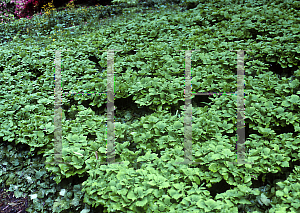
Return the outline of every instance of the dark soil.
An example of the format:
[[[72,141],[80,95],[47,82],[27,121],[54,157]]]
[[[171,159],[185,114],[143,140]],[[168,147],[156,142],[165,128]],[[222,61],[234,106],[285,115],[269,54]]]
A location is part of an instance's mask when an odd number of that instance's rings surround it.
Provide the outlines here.
[[[9,192],[7,188],[1,188],[0,191],[0,213],[26,213],[26,208],[28,208],[28,198],[22,198],[24,197],[17,198],[14,196],[14,192],[10,191]]]

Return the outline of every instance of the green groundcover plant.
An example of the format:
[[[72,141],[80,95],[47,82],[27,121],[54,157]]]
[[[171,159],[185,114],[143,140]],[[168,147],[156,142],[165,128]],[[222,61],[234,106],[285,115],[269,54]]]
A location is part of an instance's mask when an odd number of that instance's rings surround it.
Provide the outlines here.
[[[299,116],[300,94],[299,1],[276,0],[269,3],[262,1],[244,1],[243,5],[235,1],[163,1],[133,2],[118,1],[110,7],[83,7],[68,11],[55,11],[16,22],[2,23],[0,66],[0,116],[1,168],[0,178],[2,186],[9,186],[16,196],[27,196],[31,202],[27,212],[268,212],[300,212],[300,206],[300,137]],[[231,93],[237,92],[237,53],[231,50],[244,50],[245,161],[252,164],[229,164],[236,160],[237,122],[237,95]],[[185,160],[185,71],[186,61],[184,50],[198,49],[191,55],[192,93],[213,92],[222,94],[192,96],[192,137],[192,162],[198,164],[176,164]],[[119,50],[114,52],[114,98],[115,112],[114,135],[115,164],[104,164],[107,160],[107,97],[104,93],[107,89],[107,54],[104,50]],[[62,124],[62,164],[55,163],[54,152],[54,72],[55,50],[67,50],[61,52]]]

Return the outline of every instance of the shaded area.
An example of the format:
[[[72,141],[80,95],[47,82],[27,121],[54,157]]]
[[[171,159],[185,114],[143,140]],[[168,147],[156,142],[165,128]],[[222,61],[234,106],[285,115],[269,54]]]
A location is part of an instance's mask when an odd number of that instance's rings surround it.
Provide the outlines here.
[[[14,196],[14,192],[10,191],[8,191],[8,188],[1,188],[0,191],[0,213],[23,213],[27,212],[25,211],[28,206],[28,198],[22,198],[24,197],[17,198]]]

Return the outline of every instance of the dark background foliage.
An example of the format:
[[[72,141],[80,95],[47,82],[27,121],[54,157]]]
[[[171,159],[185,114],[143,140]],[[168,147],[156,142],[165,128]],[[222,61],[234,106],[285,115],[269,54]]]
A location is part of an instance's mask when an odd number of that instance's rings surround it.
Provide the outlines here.
[[[63,6],[64,7],[68,4],[70,0],[27,0],[29,1],[25,4],[24,8],[19,16],[13,13],[13,14],[16,19],[21,18],[27,17],[28,16],[30,17],[37,13],[41,12],[43,6],[48,4],[49,3],[53,2],[54,7],[58,10],[57,11],[63,10]],[[104,6],[113,4],[110,2],[113,0],[74,0],[75,6],[84,6],[88,7],[91,6],[95,6],[96,4]],[[6,9],[8,9],[11,11],[15,11],[16,5],[16,3],[12,2],[13,3],[9,2],[10,3],[7,3]],[[3,11],[3,5],[1,5],[1,11]]]

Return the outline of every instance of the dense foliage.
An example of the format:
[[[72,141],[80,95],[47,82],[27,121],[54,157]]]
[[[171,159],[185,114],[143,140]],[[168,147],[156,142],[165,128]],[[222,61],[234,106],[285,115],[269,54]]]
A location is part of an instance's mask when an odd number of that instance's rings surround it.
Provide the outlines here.
[[[153,2],[147,4],[117,1],[110,7],[98,6],[67,11],[55,11],[50,15],[45,14],[26,19],[0,24],[2,42],[0,60],[0,121],[1,163],[3,168],[0,177],[1,184],[11,187],[17,196],[25,195],[32,198],[28,212],[73,212],[77,211],[132,212],[300,212],[300,129],[299,125],[300,85],[299,11],[300,2],[277,0],[267,3],[249,0],[242,4],[227,0],[201,1],[185,0],[176,4]],[[185,51],[194,49],[202,50],[192,52],[192,92],[214,92],[228,94],[208,96],[192,95],[193,161],[201,164],[175,164],[184,160]],[[245,140],[246,161],[253,164],[228,164],[235,161],[236,151],[237,96],[229,94],[237,91],[237,53],[231,50],[245,49]],[[65,164],[54,164],[54,140],[53,107],[54,99],[54,50],[69,49],[62,53],[62,90],[70,94],[62,96],[63,109],[62,120],[62,157]],[[107,51],[112,49],[122,50],[114,53],[115,113],[115,159],[119,164],[99,165],[107,160],[106,151],[107,96],[98,94],[105,92],[107,87]]]

